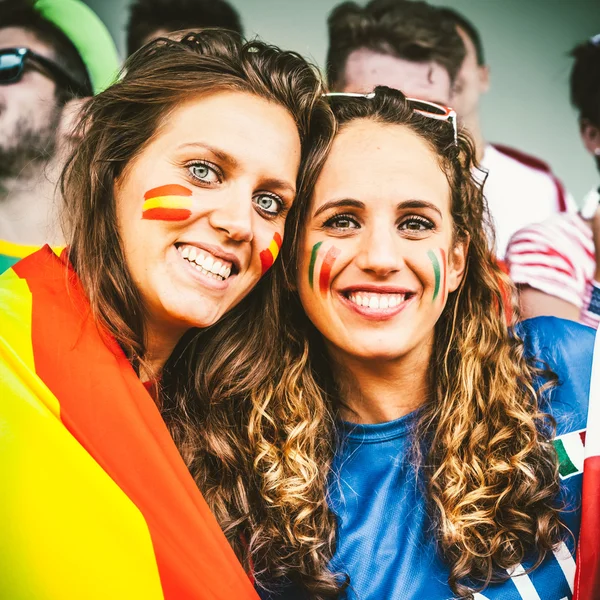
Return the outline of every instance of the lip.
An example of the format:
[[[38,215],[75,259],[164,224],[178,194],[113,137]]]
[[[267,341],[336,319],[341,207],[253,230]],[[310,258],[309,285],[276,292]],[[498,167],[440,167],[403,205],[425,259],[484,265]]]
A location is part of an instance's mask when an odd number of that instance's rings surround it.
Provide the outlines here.
[[[349,286],[336,292],[342,304],[362,318],[372,321],[383,321],[391,319],[396,316],[408,307],[416,296],[415,292],[406,288],[395,286],[371,284]],[[374,309],[357,305],[348,298],[349,294],[362,291],[367,292],[385,294],[410,294],[410,297],[397,306],[389,308],[382,308]]]
[[[193,246],[206,251],[216,257],[232,263],[235,268],[236,274],[240,272],[241,268],[241,262],[235,254],[224,251],[222,248],[213,245],[200,242],[188,241],[181,240],[177,244]]]

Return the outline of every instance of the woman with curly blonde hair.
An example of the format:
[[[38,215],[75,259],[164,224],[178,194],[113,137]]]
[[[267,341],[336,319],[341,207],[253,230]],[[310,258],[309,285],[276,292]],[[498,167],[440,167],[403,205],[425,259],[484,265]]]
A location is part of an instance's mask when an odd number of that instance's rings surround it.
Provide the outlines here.
[[[571,597],[580,514],[581,468],[594,332],[576,323],[546,318],[507,326],[506,292],[511,285],[496,264],[487,239],[488,216],[481,188],[472,178],[473,150],[469,140],[457,131],[452,110],[406,98],[398,91],[380,87],[368,95],[332,94],[329,99],[340,128],[308,202],[290,217],[284,249],[290,284],[280,300],[281,335],[270,343],[275,373],[253,389],[247,452],[256,470],[256,496],[265,504],[261,521],[248,541],[257,559],[257,573],[269,583],[264,598],[340,598],[358,600],[478,598],[558,600]],[[275,562],[264,561],[271,543],[289,551]]]

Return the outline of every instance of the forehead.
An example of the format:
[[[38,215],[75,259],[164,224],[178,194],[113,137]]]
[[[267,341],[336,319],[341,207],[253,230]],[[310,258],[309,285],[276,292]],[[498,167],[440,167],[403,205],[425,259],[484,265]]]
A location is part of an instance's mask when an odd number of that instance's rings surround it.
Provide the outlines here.
[[[39,54],[48,58],[53,58],[53,52],[51,47],[37,38],[33,32],[25,28],[19,27],[8,27],[4,28],[0,28],[0,49],[23,47],[27,48]]]
[[[294,179],[300,158],[300,140],[295,121],[286,109],[279,105],[249,93],[224,91],[191,99],[178,106],[166,116],[147,151],[159,156],[187,144],[206,144],[233,158],[244,168],[277,171],[286,170],[285,175]]]
[[[370,92],[378,85],[383,85],[401,90],[406,96],[447,104],[451,95],[451,83],[450,76],[445,68],[435,62],[415,62],[363,48],[351,52],[345,65],[344,78],[344,91],[351,92]]]
[[[395,203],[410,199],[425,200],[436,204],[442,209],[448,209],[450,194],[449,184],[435,153],[423,139],[405,126],[379,123],[364,119],[354,121],[343,127],[335,139],[331,151],[316,185],[314,198],[315,208],[320,204],[333,199],[352,198],[368,202],[379,202],[387,200]]]

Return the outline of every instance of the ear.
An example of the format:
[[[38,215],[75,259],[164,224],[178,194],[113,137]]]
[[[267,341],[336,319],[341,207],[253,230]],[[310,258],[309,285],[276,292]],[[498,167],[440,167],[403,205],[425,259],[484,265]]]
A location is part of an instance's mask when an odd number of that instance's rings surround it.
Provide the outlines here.
[[[580,132],[584,145],[590,154],[597,156],[600,155],[600,128],[586,119],[582,119],[580,122]]]
[[[457,241],[448,256],[447,287],[448,293],[454,292],[459,286],[464,276],[466,267],[469,242],[469,238],[468,237],[462,240]]]
[[[482,65],[478,67],[479,75],[479,83],[480,93],[488,93],[490,86],[490,69],[488,65]]]

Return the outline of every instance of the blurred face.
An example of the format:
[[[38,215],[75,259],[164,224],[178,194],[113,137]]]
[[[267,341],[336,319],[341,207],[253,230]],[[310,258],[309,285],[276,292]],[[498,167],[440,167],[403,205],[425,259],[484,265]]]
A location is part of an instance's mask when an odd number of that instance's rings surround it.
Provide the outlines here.
[[[477,61],[477,56],[476,49],[472,41],[462,29],[456,28],[463,41],[466,52],[465,58],[463,62],[455,83],[450,104],[455,110],[459,118],[464,119],[468,119],[478,113],[480,96],[489,90],[489,70],[487,66],[480,66]]]
[[[363,48],[350,53],[345,68],[343,83],[338,91],[348,92],[365,93],[371,92],[377,85],[384,85],[402,91],[406,96],[435,102],[448,105],[451,93],[451,84],[450,77],[445,68],[435,62],[419,63],[376,52]]]
[[[466,247],[462,245],[453,246],[453,227],[450,209],[450,187],[435,154],[421,138],[404,126],[374,123],[368,120],[356,120],[345,126],[335,139],[332,151],[318,180],[303,239],[298,272],[299,293],[306,313],[324,337],[333,354],[363,360],[393,361],[411,356],[428,360],[434,333],[434,327],[447,300],[447,295],[458,287],[464,268]]]
[[[18,82],[0,86],[0,176],[18,175],[22,168],[33,160],[52,154],[61,111],[56,99],[56,85],[52,79],[35,68],[31,62],[26,62],[24,74]],[[19,27],[0,28],[0,49],[9,48],[24,47],[53,60],[52,50],[27,30]]]
[[[276,259],[282,239],[285,217],[295,197],[295,182],[300,160],[300,140],[294,120],[284,108],[250,94],[239,92],[220,92],[193,99],[175,109],[159,128],[156,136],[128,166],[115,186],[118,224],[128,268],[144,300],[153,335],[178,336],[191,326],[204,327],[211,325],[249,293]]]

